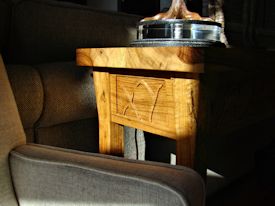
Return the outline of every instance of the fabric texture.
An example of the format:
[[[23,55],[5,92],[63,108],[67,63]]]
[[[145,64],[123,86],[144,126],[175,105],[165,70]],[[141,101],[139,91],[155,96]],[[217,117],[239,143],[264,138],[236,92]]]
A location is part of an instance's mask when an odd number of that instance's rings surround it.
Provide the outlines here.
[[[90,70],[86,68],[77,67],[74,62],[61,62],[57,63],[52,63],[40,65],[36,65],[41,77],[44,88],[44,107],[43,112],[38,124],[41,127],[51,126],[62,123],[67,122],[84,119],[95,117],[97,117],[96,102],[94,93],[93,80],[91,76]]]
[[[126,46],[136,38],[136,24],[141,18],[140,16],[111,12],[98,11],[88,7],[70,3],[47,0],[12,0],[13,9],[9,29],[10,38],[6,43],[6,60],[10,63],[8,70],[20,115],[27,137],[27,142],[32,142],[76,149],[81,148],[85,151],[98,152],[98,138],[98,124],[93,124],[97,114],[93,89],[93,83],[89,71],[75,66],[75,48],[84,47]],[[142,148],[137,151],[135,145],[135,138],[130,138],[132,147],[128,151],[133,153],[138,152],[142,159],[144,159],[144,138],[138,138],[138,145],[141,141]],[[85,122],[84,126],[79,124]],[[81,132],[76,131],[80,128]]]
[[[198,174],[190,169],[182,167],[172,167],[168,165],[153,163],[133,161],[120,158],[61,149],[36,145],[26,145],[24,132],[14,98],[2,60],[0,59],[0,140],[0,176],[1,180],[0,185],[0,206],[17,206],[17,200],[20,206],[43,205],[126,205],[187,205],[199,206],[204,204],[204,183]]]
[[[35,130],[35,138],[36,138],[34,142],[39,144],[55,146],[57,147],[68,148],[82,151],[93,152],[98,152],[99,144],[99,140],[98,121],[97,117],[93,118],[68,122],[52,126],[46,127],[37,127]]]
[[[60,61],[71,61],[75,59],[75,52],[76,48],[86,47],[127,46],[130,42],[136,38],[136,24],[141,17],[127,14],[120,14],[113,12],[107,12],[97,11],[85,6],[48,0],[49,1],[33,0],[25,0],[17,2],[13,9],[10,44],[9,49],[9,63],[14,63],[33,64]]]
[[[11,153],[11,168],[16,193],[21,206],[28,205],[71,205],[75,204],[88,205],[169,205],[177,206],[178,205],[186,205],[199,206],[204,204],[204,185],[202,180],[198,174],[192,170],[181,166],[170,166],[170,165],[127,160],[122,158],[105,156],[73,151],[33,145],[25,145],[19,147]]]
[[[43,108],[44,95],[42,82],[39,74],[33,66],[23,65],[7,65],[7,71],[9,78],[14,94],[15,98],[23,125],[25,129],[31,129],[41,116]]]
[[[26,137],[26,142],[29,143],[34,143],[35,141],[34,128],[30,128],[32,129],[24,129]]]
[[[93,83],[89,69],[77,67],[74,62],[58,62],[38,65],[8,65],[7,70],[18,108],[27,138],[27,142],[32,143],[36,143],[92,152],[98,152],[98,124],[96,106]]]
[[[15,198],[9,169],[8,158],[9,153],[13,148],[17,146],[25,143],[25,137],[22,125],[21,124],[20,119],[14,98],[7,75],[2,59],[0,54],[0,132],[1,130],[0,137],[0,206],[13,206],[18,204]]]

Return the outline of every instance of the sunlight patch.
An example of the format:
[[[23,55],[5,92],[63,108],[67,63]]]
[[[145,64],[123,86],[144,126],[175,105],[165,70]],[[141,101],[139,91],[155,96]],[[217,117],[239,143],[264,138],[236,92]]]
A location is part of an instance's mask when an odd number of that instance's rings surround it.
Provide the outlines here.
[[[207,169],[207,175],[208,177],[212,177],[221,179],[225,179],[223,178],[225,177],[209,169]]]

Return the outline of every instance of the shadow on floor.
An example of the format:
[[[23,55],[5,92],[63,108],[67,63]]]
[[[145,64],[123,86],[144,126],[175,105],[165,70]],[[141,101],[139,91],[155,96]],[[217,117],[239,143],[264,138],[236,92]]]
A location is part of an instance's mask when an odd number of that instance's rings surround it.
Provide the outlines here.
[[[222,190],[214,194],[207,197],[206,206],[243,206],[275,206],[275,146],[274,144],[262,151],[257,154],[255,159],[256,165],[255,169],[250,173],[239,179],[226,187]]]

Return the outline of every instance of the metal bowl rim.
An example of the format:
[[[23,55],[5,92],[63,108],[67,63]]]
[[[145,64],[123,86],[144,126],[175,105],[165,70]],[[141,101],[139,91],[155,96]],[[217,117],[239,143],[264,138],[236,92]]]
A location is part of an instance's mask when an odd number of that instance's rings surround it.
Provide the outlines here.
[[[164,40],[164,41],[160,39],[161,40],[156,41],[154,40],[152,41],[148,40],[144,41],[144,40],[135,41],[131,42],[130,46],[133,47],[150,47],[154,46],[167,47],[181,46],[194,47],[223,47],[224,49],[225,45],[224,44],[218,41],[206,41],[202,40],[197,41],[189,40]]]
[[[156,38],[154,39],[149,39],[135,40],[131,42],[134,43],[138,43],[155,42],[200,42],[217,43],[222,43],[219,41],[214,40],[200,39],[188,39],[190,38],[177,39],[161,38]]]
[[[167,19],[163,20],[156,20],[140,21],[138,24],[138,26],[148,26],[152,25],[173,24],[196,24],[211,25],[215,25],[219,27],[221,27],[221,24],[217,22],[213,21],[194,20],[193,20],[175,19]]]

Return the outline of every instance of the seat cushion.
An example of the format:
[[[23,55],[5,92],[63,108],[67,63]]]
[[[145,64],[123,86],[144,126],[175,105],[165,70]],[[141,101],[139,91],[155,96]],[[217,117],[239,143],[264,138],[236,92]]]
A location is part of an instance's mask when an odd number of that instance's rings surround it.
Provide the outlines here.
[[[72,149],[89,152],[98,152],[99,144],[99,139],[98,120],[96,116],[95,118],[91,118],[82,120],[78,120],[47,127],[39,127],[35,128],[35,143],[54,146],[59,147]]]

